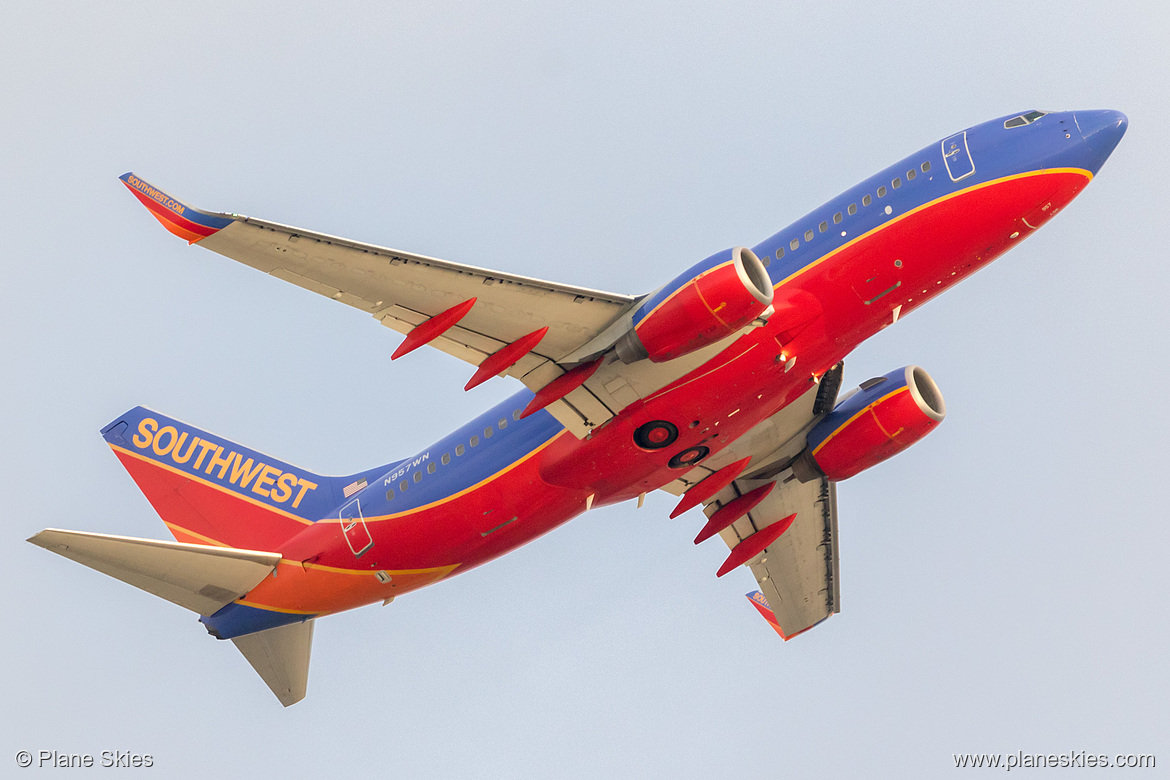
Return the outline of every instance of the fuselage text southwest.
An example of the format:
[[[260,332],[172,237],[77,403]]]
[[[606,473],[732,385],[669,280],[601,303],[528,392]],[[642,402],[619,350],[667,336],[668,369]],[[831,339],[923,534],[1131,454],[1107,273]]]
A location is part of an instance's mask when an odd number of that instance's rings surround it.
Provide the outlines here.
[[[307,492],[318,488],[317,484],[298,475],[255,460],[252,456],[245,459],[239,452],[228,451],[221,445],[193,436],[188,444],[188,431],[179,432],[173,424],[160,427],[158,421],[150,417],[142,419],[132,440],[135,447],[141,450],[149,450],[160,458],[168,456],[176,464],[226,481],[242,490],[250,488],[252,493],[277,503],[284,503],[292,499],[291,508],[298,508]]]

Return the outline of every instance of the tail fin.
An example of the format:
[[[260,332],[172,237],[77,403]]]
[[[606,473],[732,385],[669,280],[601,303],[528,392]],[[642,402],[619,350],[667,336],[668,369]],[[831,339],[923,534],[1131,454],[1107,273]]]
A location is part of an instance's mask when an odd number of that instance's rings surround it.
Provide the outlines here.
[[[213,615],[250,591],[273,572],[281,556],[275,553],[51,529],[47,529],[31,537],[28,541],[207,617]],[[235,644],[285,707],[305,697],[314,620],[310,619],[233,638]]]
[[[240,548],[274,550],[315,521],[326,516],[354,491],[364,486],[365,473],[349,477],[326,477],[308,472],[147,409],[137,406],[101,430],[105,439],[178,541]]]

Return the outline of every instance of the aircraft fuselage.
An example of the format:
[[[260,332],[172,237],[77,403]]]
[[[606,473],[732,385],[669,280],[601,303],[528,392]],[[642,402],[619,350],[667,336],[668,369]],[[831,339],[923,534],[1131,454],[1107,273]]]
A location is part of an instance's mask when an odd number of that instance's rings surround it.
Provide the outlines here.
[[[411,458],[368,472],[368,483],[329,516],[310,523],[274,548],[283,558],[275,573],[240,601],[203,620],[218,636],[229,637],[391,598],[484,563],[534,539],[592,507],[626,501],[662,487],[797,399],[859,344],[998,257],[1046,223],[1085,188],[1117,142],[1124,119],[1115,112],[1050,113],[1021,125],[1004,116],[930,145],[845,192],[751,248],[765,264],[775,291],[775,312],[765,324],[748,330],[708,361],[632,404],[579,440],[546,411],[520,418],[534,394],[523,390]],[[657,419],[675,426],[678,438],[659,450],[638,446],[634,431]],[[179,541],[206,542],[171,525]]]

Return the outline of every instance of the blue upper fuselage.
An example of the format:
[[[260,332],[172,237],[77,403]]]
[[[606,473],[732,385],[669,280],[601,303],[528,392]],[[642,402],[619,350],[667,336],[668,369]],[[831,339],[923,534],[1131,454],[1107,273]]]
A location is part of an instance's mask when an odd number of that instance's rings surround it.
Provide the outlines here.
[[[926,204],[985,183],[1050,169],[1079,169],[1095,175],[1126,131],[1126,118],[1112,110],[1050,113],[1034,112],[1006,116],[972,127],[923,149],[853,187],[753,248],[765,265],[775,286],[846,244]],[[304,505],[333,519],[394,515],[451,497],[500,473],[561,433],[565,428],[545,409],[520,420],[520,413],[534,396],[526,388],[411,458],[342,478],[322,479],[322,494]],[[307,614],[285,614],[234,602],[203,621],[217,636],[235,636],[313,617]],[[237,456],[236,465],[246,456],[259,461],[263,456],[213,437],[208,441]],[[294,474],[294,469],[267,457],[262,459],[279,474]],[[365,487],[344,497],[350,488],[364,483]],[[645,296],[634,304],[635,308],[647,302]],[[172,432],[168,449],[179,434]],[[360,514],[348,509],[360,505]],[[127,436],[137,429],[130,425]]]
[[[1124,134],[1128,120],[1117,111],[1043,112],[1034,111],[1005,116],[977,125],[924,148],[853,187],[791,225],[752,248],[768,268],[773,284],[778,284],[821,257],[887,221],[946,195],[997,179],[1044,169],[1077,168],[1096,174]]]
[[[962,131],[924,148],[853,187],[754,247],[776,285],[830,252],[898,216],[950,194],[1005,177],[1053,168],[1077,168],[1096,174],[1125,132],[1127,119],[1117,111],[1031,112],[1004,116]],[[359,494],[364,516],[398,513],[437,501],[485,480],[551,439],[564,428],[545,410],[522,420],[517,417],[534,395],[523,390],[413,457],[366,472],[370,486]]]

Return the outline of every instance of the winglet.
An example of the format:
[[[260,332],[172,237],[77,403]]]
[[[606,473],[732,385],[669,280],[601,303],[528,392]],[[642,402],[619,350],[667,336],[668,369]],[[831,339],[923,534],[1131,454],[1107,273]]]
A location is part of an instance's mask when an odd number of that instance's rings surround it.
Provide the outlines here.
[[[128,172],[119,178],[165,228],[170,232],[193,244],[217,232],[235,220],[227,215],[202,211],[180,202],[132,173]]]
[[[762,616],[783,640],[787,641],[805,632],[828,619],[828,615],[805,628],[790,635],[785,635],[768,601],[760,590],[756,590],[745,595]]]
[[[761,591],[757,590],[745,595],[762,616],[776,632],[783,639],[787,640],[782,631],[772,609]]]

